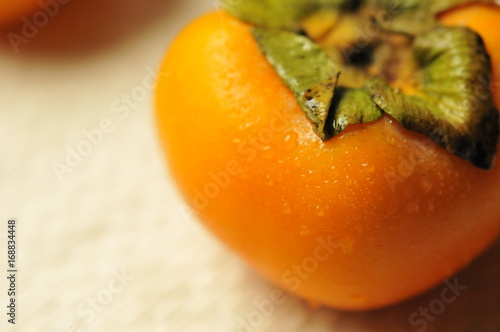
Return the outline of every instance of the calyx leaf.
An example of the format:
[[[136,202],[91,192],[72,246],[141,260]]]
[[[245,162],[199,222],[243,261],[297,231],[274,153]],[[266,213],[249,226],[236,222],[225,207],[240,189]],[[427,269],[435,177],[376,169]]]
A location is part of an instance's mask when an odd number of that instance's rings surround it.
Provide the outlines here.
[[[330,124],[333,131],[334,135],[340,134],[348,125],[366,123],[374,121],[381,117],[383,114],[382,110],[376,105],[372,101],[369,91],[364,88],[344,88],[340,87],[336,93],[337,97],[334,102],[335,103],[332,112],[332,123]]]
[[[243,20],[260,27],[298,31],[300,30],[300,20],[313,12],[327,8],[337,8],[346,0],[288,0],[285,2],[282,0],[221,0],[222,7],[227,11]]]
[[[422,33],[436,27],[438,23],[436,15],[448,9],[455,7],[472,3],[494,3],[494,0],[407,0],[367,0],[373,7],[383,11],[389,9],[394,13],[389,21],[387,28],[390,30],[415,35]]]
[[[498,140],[498,112],[488,91],[488,86],[481,85],[481,77],[487,82],[491,71],[490,59],[484,48],[482,41],[476,33],[467,28],[439,27],[417,37],[414,42],[414,53],[422,69],[419,95],[409,96],[394,90],[380,78],[373,79],[366,84],[374,101],[379,107],[399,121],[406,128],[426,135],[447,150],[481,168],[489,168],[496,152]]]
[[[499,133],[498,113],[489,90],[491,71],[490,59],[479,35],[468,28],[452,28],[439,25],[434,15],[453,6],[469,3],[474,0],[367,0],[356,2],[344,0],[293,0],[284,5],[282,0],[224,0],[225,6],[230,12],[255,25],[252,32],[261,50],[282,80],[293,93],[321,139],[326,140],[342,132],[348,125],[373,121],[388,113],[408,129],[426,135],[447,150],[481,168],[487,169],[491,167],[496,153]],[[392,8],[395,15],[381,23],[373,19],[371,10]],[[376,35],[358,39],[351,33],[367,23]],[[317,43],[299,31],[312,32]],[[315,23],[317,17],[327,21]]]
[[[261,28],[253,28],[252,32],[259,46],[282,80],[295,95],[299,104],[313,124],[316,132],[323,140],[331,137],[324,129],[337,80],[339,72],[334,63],[322,49],[308,38],[290,31],[280,31]]]
[[[219,0],[223,9],[245,21],[260,27],[279,29],[284,29],[297,32],[301,30],[301,20],[316,12],[332,10],[341,11],[352,11],[359,7],[370,8],[376,11],[386,11],[391,15],[390,24],[391,30],[396,31],[415,34],[436,24],[435,15],[450,8],[471,3],[495,3],[495,0],[359,0],[355,1],[351,0],[289,0],[285,2],[281,0]]]

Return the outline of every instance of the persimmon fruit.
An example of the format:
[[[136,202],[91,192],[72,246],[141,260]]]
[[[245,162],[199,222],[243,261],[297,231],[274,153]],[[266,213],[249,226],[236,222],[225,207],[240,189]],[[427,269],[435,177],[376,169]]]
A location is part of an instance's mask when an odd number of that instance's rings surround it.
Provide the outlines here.
[[[374,122],[349,126],[344,132],[328,141],[323,141],[316,135],[292,93],[282,82],[257,46],[247,24],[224,12],[215,12],[200,17],[183,30],[170,47],[163,62],[156,97],[159,134],[171,172],[183,196],[201,222],[224,243],[245,259],[260,273],[281,287],[314,303],[349,310],[365,310],[391,305],[427,290],[457,272],[494,242],[500,232],[500,166],[497,161],[491,170],[483,170],[448,152],[423,135],[404,129],[397,121],[386,115]],[[495,74],[498,81],[500,48],[496,26],[500,20],[500,9],[495,6],[472,5],[439,16],[447,24],[467,24],[483,36],[492,59]],[[496,89],[495,99],[500,107],[500,89]]]
[[[493,66],[492,81],[492,85],[491,89],[494,93],[493,95],[496,105],[500,105],[500,34],[497,32],[498,28],[498,20],[500,16],[500,6],[492,4],[475,4],[473,5],[463,6],[449,11],[440,16],[440,21],[446,25],[457,26],[467,26],[478,32],[484,40],[486,47],[490,55]]]
[[[0,2],[0,28],[4,28],[11,25],[21,23],[22,16],[28,15],[34,13],[37,9],[41,8],[39,3],[48,2],[45,0],[4,0]]]

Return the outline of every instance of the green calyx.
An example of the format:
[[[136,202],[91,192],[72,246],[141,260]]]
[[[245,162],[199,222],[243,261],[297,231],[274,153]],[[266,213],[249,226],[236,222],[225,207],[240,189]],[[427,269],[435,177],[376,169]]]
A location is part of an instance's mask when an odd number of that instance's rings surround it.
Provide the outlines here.
[[[473,1],[467,0],[377,0],[355,1],[327,0],[293,0],[284,5],[281,0],[226,0],[223,5],[229,12],[254,25],[252,32],[261,50],[282,80],[293,93],[321,139],[326,140],[342,132],[348,125],[375,121],[386,112],[408,129],[425,135],[450,152],[483,169],[491,168],[497,148],[499,130],[498,125],[498,111],[495,106],[489,88],[492,69],[489,56],[479,35],[468,28],[440,26],[435,14],[452,7]]]
[[[280,77],[294,94],[299,104],[303,108],[319,136],[324,140],[329,138],[327,134],[328,128],[325,128],[339,73],[338,69],[325,52],[308,38],[285,30],[279,31],[257,28],[253,28],[253,34],[268,60],[274,67]]]
[[[301,30],[300,20],[311,13],[329,8],[337,8],[345,1],[341,0],[289,0],[285,2],[282,0],[222,0],[222,5],[225,10],[245,21],[253,24],[256,26],[275,29],[281,29],[293,31],[297,31]]]

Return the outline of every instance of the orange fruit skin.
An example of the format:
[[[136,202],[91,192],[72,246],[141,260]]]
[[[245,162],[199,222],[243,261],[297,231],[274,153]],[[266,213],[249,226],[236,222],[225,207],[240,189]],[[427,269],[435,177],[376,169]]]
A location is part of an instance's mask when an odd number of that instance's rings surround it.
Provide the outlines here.
[[[490,171],[482,170],[447,152],[421,135],[406,130],[387,116],[368,124],[351,126],[342,134],[324,143],[317,137],[291,92],[286,88],[259,50],[246,24],[225,13],[218,12],[206,15],[191,23],[173,42],[162,64],[156,97],[159,134],[173,177],[186,201],[207,228],[233,250],[245,258],[255,269],[281,287],[314,303],[350,310],[366,310],[394,304],[422,292],[451,276],[489,246],[500,233],[500,168],[498,164]]]

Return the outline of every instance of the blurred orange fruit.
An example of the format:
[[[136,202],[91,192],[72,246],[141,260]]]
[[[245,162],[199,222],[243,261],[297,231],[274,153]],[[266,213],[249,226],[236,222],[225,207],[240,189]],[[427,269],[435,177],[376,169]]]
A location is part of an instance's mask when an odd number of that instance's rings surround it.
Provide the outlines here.
[[[0,3],[0,28],[4,28],[10,25],[21,24],[22,22],[21,20],[23,16],[32,14],[38,9],[42,9],[39,3],[48,2],[45,0],[6,0],[2,0]]]

